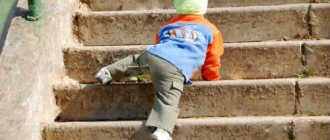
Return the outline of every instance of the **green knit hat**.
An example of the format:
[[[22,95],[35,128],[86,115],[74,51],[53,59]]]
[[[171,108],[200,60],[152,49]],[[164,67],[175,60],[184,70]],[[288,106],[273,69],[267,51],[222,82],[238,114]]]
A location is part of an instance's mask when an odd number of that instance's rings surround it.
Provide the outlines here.
[[[207,9],[208,4],[208,0],[172,0],[174,6],[177,14],[205,14]]]

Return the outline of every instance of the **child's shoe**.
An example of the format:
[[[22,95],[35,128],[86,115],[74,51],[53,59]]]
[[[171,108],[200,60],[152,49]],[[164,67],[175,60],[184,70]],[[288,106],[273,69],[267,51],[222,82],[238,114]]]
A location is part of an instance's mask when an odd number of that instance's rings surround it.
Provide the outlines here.
[[[172,140],[172,139],[169,133],[166,131],[160,128],[158,128],[153,132],[152,137],[153,138],[157,140]]]
[[[112,78],[109,71],[105,68],[103,68],[96,74],[95,78],[103,85],[110,83],[112,80]]]

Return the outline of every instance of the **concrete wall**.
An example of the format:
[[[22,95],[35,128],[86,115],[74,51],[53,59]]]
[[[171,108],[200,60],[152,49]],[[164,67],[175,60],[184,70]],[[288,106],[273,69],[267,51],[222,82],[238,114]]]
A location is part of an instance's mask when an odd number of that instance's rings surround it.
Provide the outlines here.
[[[73,10],[76,0],[50,0],[52,1],[43,0],[44,19],[36,22],[28,22],[24,17],[27,13],[27,0],[19,0],[17,6],[16,10],[9,27],[6,41],[4,43],[3,50],[0,56],[0,140],[36,140],[41,139],[41,134],[42,122],[49,122],[53,121],[56,112],[53,98],[52,85],[64,76],[64,67],[62,58],[62,47],[69,42],[73,42],[72,39],[71,27]]]

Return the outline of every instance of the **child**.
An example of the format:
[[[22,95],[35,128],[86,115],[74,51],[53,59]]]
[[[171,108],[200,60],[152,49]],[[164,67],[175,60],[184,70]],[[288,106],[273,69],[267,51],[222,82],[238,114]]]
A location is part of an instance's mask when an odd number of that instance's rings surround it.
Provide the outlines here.
[[[183,91],[183,84],[191,84],[190,78],[193,72],[197,70],[201,67],[202,78],[205,80],[218,80],[220,77],[219,71],[220,65],[220,56],[224,53],[222,37],[217,28],[206,19],[203,16],[206,12],[208,0],[172,0],[175,8],[178,15],[165,24],[156,36],[156,45],[148,48],[145,52],[139,55],[135,55],[129,56],[115,63],[103,68],[97,73],[96,77],[102,84],[106,84],[112,81],[112,79],[117,80],[128,74],[127,68],[132,65],[149,65],[151,78],[155,91],[154,103],[146,124],[150,128],[154,129],[152,136],[157,139],[162,140],[171,140],[171,135],[173,131],[175,123],[179,113],[178,105],[180,97]]]

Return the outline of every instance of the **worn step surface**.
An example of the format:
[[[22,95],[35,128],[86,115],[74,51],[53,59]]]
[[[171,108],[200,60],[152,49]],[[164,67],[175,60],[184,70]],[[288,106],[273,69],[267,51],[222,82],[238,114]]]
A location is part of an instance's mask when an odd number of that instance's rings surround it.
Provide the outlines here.
[[[330,38],[330,0],[328,0],[328,4],[314,4],[311,6],[310,17],[310,25],[311,35],[318,38]]]
[[[176,124],[176,127],[174,132],[173,139],[182,140],[201,140],[206,138],[210,140],[229,139],[247,139],[264,140],[268,139],[277,140],[290,140],[294,139],[301,140],[327,140],[330,136],[330,117],[240,117],[238,118],[220,118],[186,119],[179,119]],[[145,121],[121,121],[119,122],[77,122],[55,123],[45,125],[43,132],[43,138],[47,140],[61,140],[65,139],[76,140],[109,140],[107,139],[116,140],[146,140],[149,133],[144,129]]]
[[[247,43],[233,43],[225,44],[225,52],[221,59],[222,68],[220,70],[223,79],[249,79],[272,78],[280,78],[293,77],[303,71],[303,65],[302,60],[303,56],[301,50],[302,42],[296,41],[298,42],[269,42]],[[120,59],[132,54],[137,54],[141,53],[145,50],[145,46],[109,46],[107,47],[90,47],[86,48],[82,47],[69,48],[63,52],[65,52],[65,64],[67,71],[67,73],[70,77],[83,83],[88,83],[95,82],[94,76],[99,69],[105,66],[113,63]],[[324,57],[329,59],[328,55]],[[195,78],[198,78],[198,72]],[[314,51],[311,56],[315,53]],[[328,48],[330,45],[330,41]]]
[[[171,0],[81,0],[81,2],[87,5],[91,10],[96,11],[111,11],[131,10],[152,9],[164,9],[173,8]],[[310,0],[266,0],[268,1],[262,0],[209,0],[209,8],[220,7],[242,6],[268,5],[286,4],[301,3],[307,3],[312,1]]]
[[[330,77],[330,40],[322,40],[318,41],[299,41],[277,42],[266,42],[244,43],[225,43],[225,52],[221,59],[222,66],[220,72],[223,80],[234,79],[249,79],[272,78],[283,78],[294,77],[297,75],[301,74],[304,69],[309,69],[311,68],[315,70],[314,76]],[[64,54],[65,66],[67,70],[67,73],[70,77],[83,83],[90,83],[95,82],[94,76],[99,69],[120,59],[132,54],[137,54],[141,53],[145,50],[145,46],[99,46],[97,47],[76,47],[65,49]],[[196,73],[195,79],[198,78],[198,73]]]
[[[308,13],[308,10],[311,4],[288,4],[290,5],[266,6],[261,6],[226,8],[210,8],[206,16],[207,18],[221,30],[225,42],[245,42],[271,40],[279,40],[283,38],[283,36],[292,37],[299,35],[301,36],[305,36],[311,32],[310,30],[316,30],[321,26],[315,26],[315,28],[308,28],[309,15],[314,14],[313,19],[318,20],[320,16],[328,13],[324,12],[317,13],[318,9],[317,8]],[[105,12],[89,12],[77,13],[74,22],[74,31],[79,40],[85,45],[136,45],[153,44],[155,35],[165,23],[175,16],[175,10],[144,10],[142,11]],[[330,4],[322,4],[325,10],[330,9]],[[322,22],[322,27],[330,24],[326,22]],[[326,37],[329,35],[325,35],[321,37]]]
[[[181,111],[180,118],[193,117],[211,117],[234,116],[265,116],[292,115],[296,114],[301,115],[330,115],[329,105],[330,99],[330,79],[308,79],[304,80],[286,79],[270,79],[268,80],[242,80],[224,81],[202,82],[196,82],[191,86],[185,86],[184,91],[179,104]],[[57,119],[59,121],[100,120],[112,120],[143,119],[147,118],[152,105],[153,95],[153,88],[151,84],[146,83],[144,84],[114,84],[109,86],[89,85],[60,85],[55,88],[56,105],[62,110]]]

